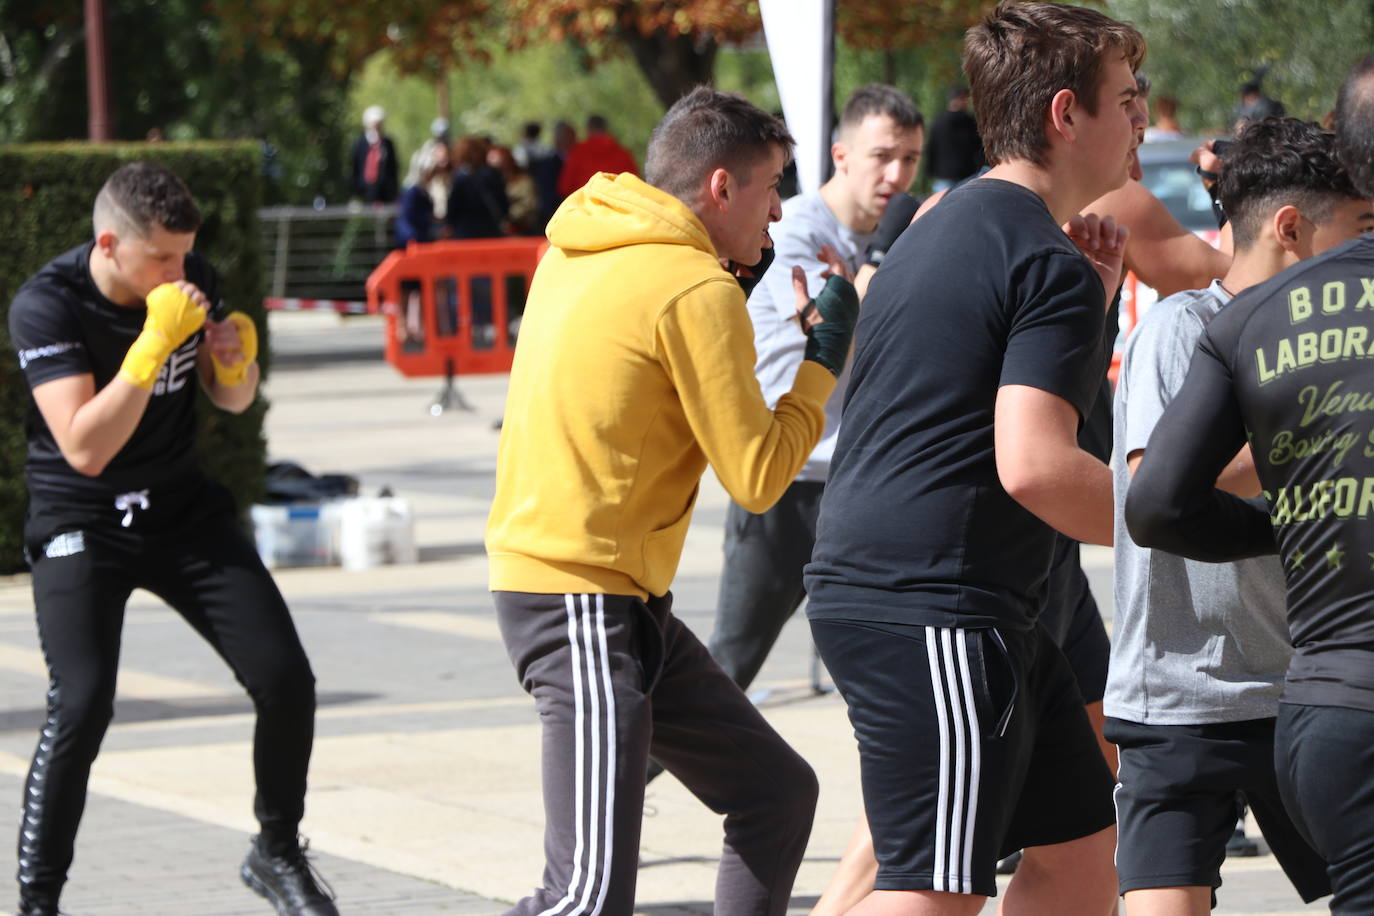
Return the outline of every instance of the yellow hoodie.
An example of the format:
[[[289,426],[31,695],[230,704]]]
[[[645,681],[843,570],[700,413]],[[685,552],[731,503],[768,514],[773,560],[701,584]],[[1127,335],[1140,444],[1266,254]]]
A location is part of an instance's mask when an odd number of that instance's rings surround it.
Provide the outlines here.
[[[513,365],[498,458],[496,489],[486,532],[492,590],[538,593],[607,593],[644,596],[666,594],[678,565],[701,475],[709,461],[732,498],[749,511],[762,512],[777,500],[799,471],[823,431],[825,402],[836,380],[820,363],[804,361],[790,392],[770,412],[753,373],[753,333],[741,288],[721,266],[705,227],[684,203],[629,174],[602,174],[564,201],[547,228],[551,246],[533,279]]]

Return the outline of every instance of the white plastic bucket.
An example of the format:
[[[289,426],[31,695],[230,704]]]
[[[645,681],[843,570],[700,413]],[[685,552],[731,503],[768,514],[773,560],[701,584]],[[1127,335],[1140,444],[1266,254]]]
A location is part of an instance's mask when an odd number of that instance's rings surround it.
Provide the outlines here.
[[[413,519],[408,501],[395,497],[364,497],[346,500],[341,503],[340,520],[340,557],[343,567],[348,570],[360,570],[382,565],[415,563],[417,559]]]

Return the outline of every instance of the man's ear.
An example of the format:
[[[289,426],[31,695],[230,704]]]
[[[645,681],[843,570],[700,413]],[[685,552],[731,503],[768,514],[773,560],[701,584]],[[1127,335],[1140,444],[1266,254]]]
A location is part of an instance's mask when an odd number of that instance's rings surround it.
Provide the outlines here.
[[[706,199],[713,208],[720,210],[726,210],[730,206],[734,192],[734,181],[729,172],[723,168],[716,168],[709,174],[706,184]]]
[[[831,154],[836,174],[846,172],[848,151],[847,145],[842,141],[836,140],[831,147]]]
[[[1269,228],[1279,246],[1288,252],[1298,253],[1302,245],[1303,218],[1297,207],[1290,204],[1282,207],[1274,213],[1270,221]]]
[[[1049,131],[1065,140],[1072,141],[1076,136],[1075,120],[1079,115],[1081,108],[1077,103],[1075,93],[1069,89],[1061,89],[1053,96],[1049,110],[1048,123]]]
[[[99,231],[96,235],[96,246],[103,256],[112,258],[118,243],[118,236],[113,230],[106,228]]]

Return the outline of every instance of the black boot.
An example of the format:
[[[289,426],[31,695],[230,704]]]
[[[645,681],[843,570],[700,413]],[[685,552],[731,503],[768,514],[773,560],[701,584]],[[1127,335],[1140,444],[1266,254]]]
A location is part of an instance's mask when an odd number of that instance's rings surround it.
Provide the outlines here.
[[[307,857],[308,842],[303,843],[284,855],[270,856],[260,846],[255,836],[252,847],[241,867],[241,879],[250,888],[273,904],[279,916],[339,916],[332,889],[317,873]]]
[[[43,902],[28,898],[21,898],[16,911],[16,916],[61,916],[56,903]]]

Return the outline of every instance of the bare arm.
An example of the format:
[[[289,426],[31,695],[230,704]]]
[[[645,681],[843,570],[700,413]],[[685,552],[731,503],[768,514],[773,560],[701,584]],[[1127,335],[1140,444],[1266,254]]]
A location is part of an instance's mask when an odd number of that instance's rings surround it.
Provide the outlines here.
[[[1113,542],[1113,509],[1111,472],[1106,465],[1079,447],[1077,440],[1078,412],[1068,401],[1040,389],[1022,385],[1005,385],[998,390],[994,420],[996,462],[999,479],[1010,496],[1030,512],[1063,534],[1082,542],[1109,545]]]
[[[1216,488],[1244,498],[1250,498],[1260,495],[1262,488],[1248,443],[1237,454],[1218,476],[1216,482]],[[1137,449],[1127,456],[1128,473],[1133,477],[1144,454],[1145,449]]]
[[[1202,289],[1227,272],[1231,258],[1182,226],[1156,197],[1138,181],[1128,181],[1123,187],[1100,198],[1085,209],[1095,212],[1114,215],[1117,223],[1130,227],[1130,238],[1125,250],[1125,265],[1142,281],[1156,290],[1161,298],[1186,289]]]
[[[39,410],[64,457],[75,470],[86,476],[97,477],[129,440],[137,427],[150,400],[152,390],[139,387],[118,375],[97,394],[93,374],[85,373],[57,379],[38,385],[32,393]]]

